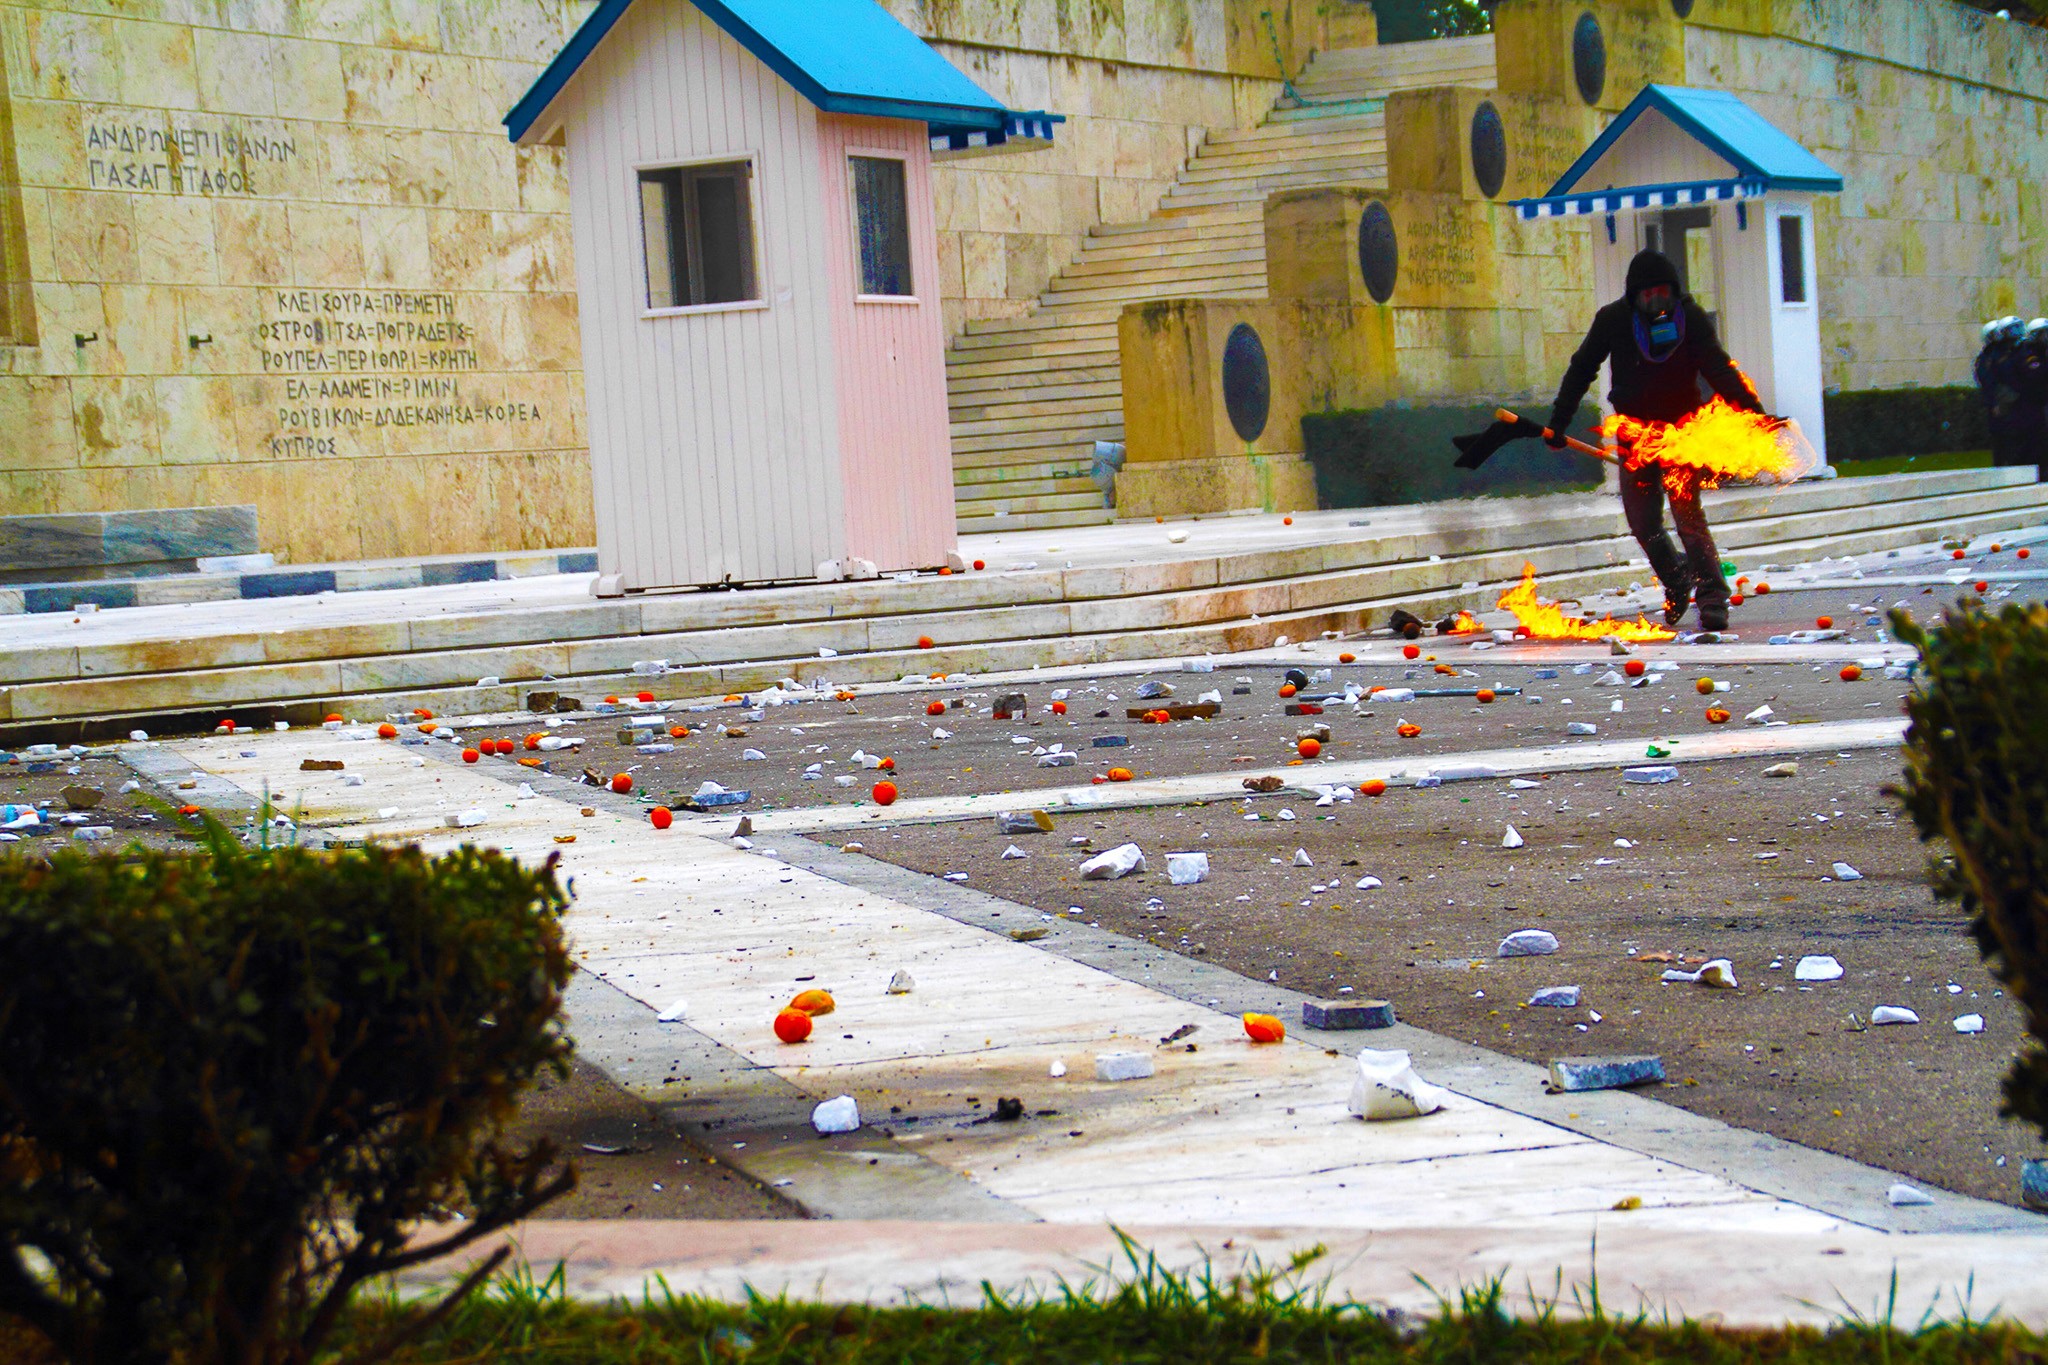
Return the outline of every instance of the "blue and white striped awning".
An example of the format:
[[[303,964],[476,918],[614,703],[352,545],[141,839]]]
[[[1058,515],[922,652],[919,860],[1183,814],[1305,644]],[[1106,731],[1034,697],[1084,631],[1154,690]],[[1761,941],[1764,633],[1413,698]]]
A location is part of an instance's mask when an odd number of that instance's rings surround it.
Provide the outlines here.
[[[1066,120],[1064,116],[1038,111],[1005,111],[1003,127],[999,130],[933,127],[930,137],[931,153],[936,158],[953,158],[1000,152],[1035,150],[1052,146],[1055,125]]]
[[[1597,191],[1511,201],[1521,218],[1526,220],[1668,208],[1685,205],[1753,198],[1763,195],[1770,186],[1762,176],[1733,179],[1612,188]]]

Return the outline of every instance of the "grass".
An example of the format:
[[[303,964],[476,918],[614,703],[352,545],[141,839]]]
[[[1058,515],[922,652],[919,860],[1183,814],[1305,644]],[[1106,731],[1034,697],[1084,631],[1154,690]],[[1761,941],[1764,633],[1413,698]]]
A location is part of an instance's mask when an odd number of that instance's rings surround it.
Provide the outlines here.
[[[1904,456],[1894,456],[1839,461],[1834,466],[1841,477],[1941,471],[1992,467],[1989,450],[1980,450]]]
[[[658,1283],[639,1306],[586,1306],[569,1300],[560,1268],[542,1281],[523,1271],[506,1275],[389,1358],[404,1365],[664,1365],[746,1362],[750,1365],[949,1365],[953,1362],[1161,1365],[1208,1362],[1387,1362],[1402,1365],[1547,1365],[1591,1361],[1614,1365],[1659,1361],[1848,1365],[1853,1362],[2036,1365],[2048,1362],[2048,1339],[2015,1325],[1973,1317],[1965,1299],[1952,1319],[1928,1315],[1911,1327],[1898,1326],[1896,1293],[1872,1315],[1845,1310],[1832,1328],[1730,1329],[1707,1323],[1616,1314],[1599,1300],[1598,1287],[1515,1298],[1498,1279],[1439,1300],[1436,1312],[1416,1317],[1330,1300],[1307,1273],[1322,1253],[1316,1248],[1277,1268],[1254,1266],[1240,1275],[1175,1274],[1127,1240],[1125,1273],[1058,1287],[1044,1299],[1009,1298],[986,1288],[975,1306],[878,1308],[811,1304],[758,1296],[737,1305],[675,1295]],[[358,1303],[329,1359],[347,1359],[422,1318],[423,1309],[387,1298]],[[54,1365],[55,1356],[33,1354],[0,1323],[0,1358],[19,1365]]]

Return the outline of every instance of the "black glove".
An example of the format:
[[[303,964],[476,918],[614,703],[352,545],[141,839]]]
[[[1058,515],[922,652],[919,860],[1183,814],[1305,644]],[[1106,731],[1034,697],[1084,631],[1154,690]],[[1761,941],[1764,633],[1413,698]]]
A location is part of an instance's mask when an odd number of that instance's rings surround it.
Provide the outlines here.
[[[1574,414],[1561,414],[1553,411],[1548,421],[1544,438],[1545,443],[1551,450],[1564,450],[1567,444],[1566,430]]]

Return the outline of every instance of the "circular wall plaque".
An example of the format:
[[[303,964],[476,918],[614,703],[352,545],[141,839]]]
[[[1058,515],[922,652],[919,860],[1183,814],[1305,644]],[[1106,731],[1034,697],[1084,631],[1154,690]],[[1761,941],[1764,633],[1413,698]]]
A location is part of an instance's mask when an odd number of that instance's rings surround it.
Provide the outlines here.
[[[1269,414],[1271,391],[1269,366],[1265,349],[1256,330],[1247,323],[1239,323],[1229,332],[1223,352],[1221,376],[1227,413],[1236,434],[1247,442],[1256,440],[1265,429]]]
[[[1688,18],[1694,7],[1695,0],[1671,0],[1671,6],[1676,16],[1682,20]]]
[[[1503,124],[1497,109],[1491,101],[1483,101],[1475,108],[1470,127],[1470,151],[1475,177],[1482,194],[1490,200],[1499,193],[1505,181],[1507,154]]]
[[[1572,41],[1572,59],[1576,85],[1585,103],[1591,105],[1597,103],[1603,91],[1606,77],[1606,56],[1604,38],[1599,22],[1591,11],[1581,13],[1574,29]]]
[[[1363,212],[1359,226],[1358,254],[1361,272],[1369,294],[1375,302],[1384,304],[1389,300],[1397,282],[1399,261],[1397,237],[1391,216],[1382,201],[1372,200]]]

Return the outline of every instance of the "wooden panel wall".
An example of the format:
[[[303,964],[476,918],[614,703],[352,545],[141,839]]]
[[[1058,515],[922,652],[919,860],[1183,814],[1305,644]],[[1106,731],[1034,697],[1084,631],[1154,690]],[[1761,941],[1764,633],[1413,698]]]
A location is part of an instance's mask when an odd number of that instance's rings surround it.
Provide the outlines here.
[[[944,357],[944,336],[927,130],[921,122],[825,115],[819,122],[820,180],[824,195],[832,332],[839,392],[839,426],[848,552],[888,569],[936,566],[957,542]],[[848,156],[865,152],[903,155],[916,304],[858,301],[858,257]]]
[[[819,137],[816,110],[690,5],[634,6],[579,74],[565,120],[601,573],[618,573],[626,589],[812,576],[818,563],[844,553],[837,405],[826,278],[825,212],[817,183]],[[767,308],[646,318],[636,164],[750,154],[755,158],[753,201],[760,246],[757,268]]]
[[[1646,185],[1729,178],[1737,174],[1733,165],[1678,128],[1658,109],[1645,110],[1632,127],[1580,178],[1579,190],[1590,191],[1612,186]]]

